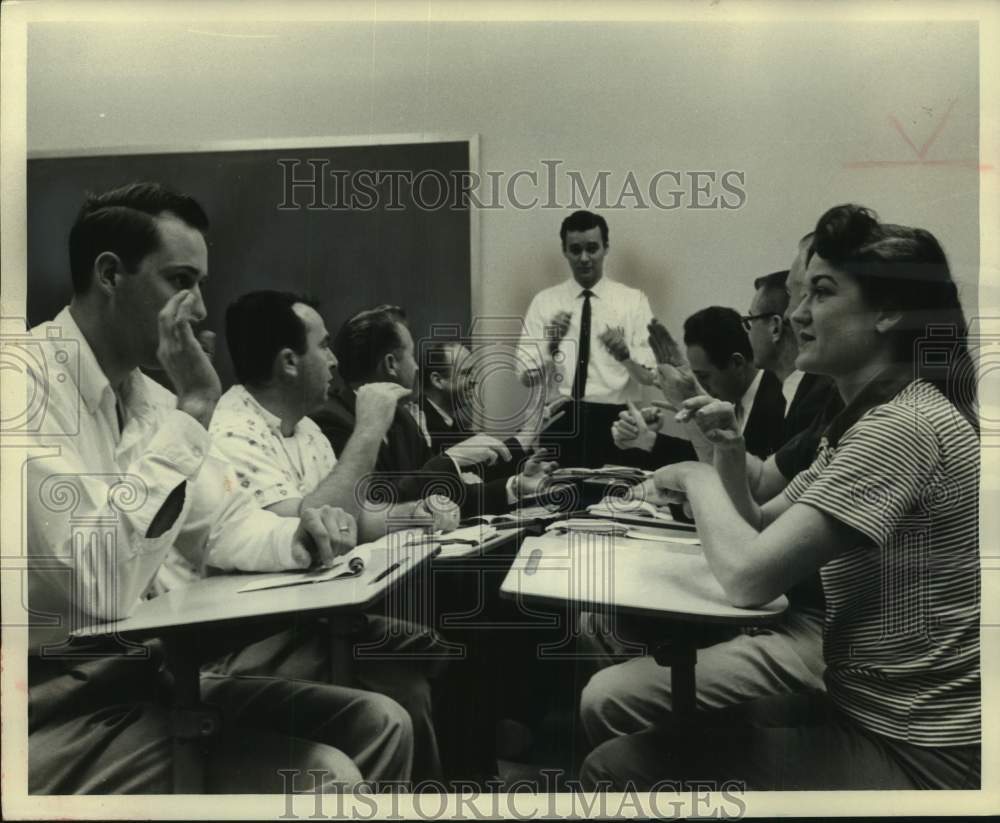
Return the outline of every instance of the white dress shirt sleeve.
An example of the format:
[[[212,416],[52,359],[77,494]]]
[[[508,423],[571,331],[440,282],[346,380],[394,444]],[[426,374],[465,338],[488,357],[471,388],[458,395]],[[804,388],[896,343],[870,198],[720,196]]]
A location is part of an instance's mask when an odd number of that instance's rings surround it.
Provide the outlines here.
[[[233,468],[217,447],[213,447],[195,483],[188,488],[195,500],[184,531],[177,540],[177,550],[196,566],[208,566],[227,571],[278,571],[303,567],[293,557],[294,534],[299,525],[299,518],[282,517],[261,509],[241,485]]]
[[[524,319],[524,327],[518,347],[517,377],[532,369],[542,369],[551,358],[548,348],[545,335],[545,324],[552,319],[544,316],[544,300],[541,295],[536,295],[532,300]]]
[[[76,437],[59,437],[52,446],[39,444],[31,448],[33,458],[27,464],[27,538],[32,561],[31,572],[32,597],[41,605],[54,608],[70,618],[67,632],[87,622],[116,620],[128,616],[151,581],[175,539],[184,526],[191,507],[190,481],[198,475],[211,445],[208,432],[190,416],[176,409],[166,412],[154,436],[122,472],[109,473],[86,458]],[[183,484],[185,498],[179,513],[157,537],[147,537],[151,525],[172,491]],[[73,432],[77,423],[68,416],[60,430]],[[48,415],[61,415],[57,404],[50,404]]]
[[[655,369],[656,363],[652,349],[649,343],[649,335],[648,328],[653,316],[647,296],[640,290],[634,303],[629,326],[630,338],[628,342],[631,358],[635,363],[650,369]]]

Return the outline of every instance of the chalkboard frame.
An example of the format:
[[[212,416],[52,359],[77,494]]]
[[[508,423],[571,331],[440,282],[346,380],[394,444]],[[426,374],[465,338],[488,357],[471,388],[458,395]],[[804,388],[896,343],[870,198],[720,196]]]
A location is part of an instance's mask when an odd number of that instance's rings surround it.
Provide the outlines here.
[[[425,133],[418,134],[396,133],[394,134],[322,136],[209,141],[197,144],[137,145],[108,146],[95,148],[29,152],[27,156],[29,169],[39,161],[54,160],[85,161],[94,159],[133,156],[208,155],[212,153],[297,152],[310,149],[322,150],[379,148],[432,147],[437,144],[463,144],[467,153],[469,171],[479,175],[479,134]],[[470,204],[466,209],[468,230],[469,305],[464,307],[463,316],[443,318],[448,322],[458,321],[462,324],[477,315],[483,292],[479,211]],[[219,359],[220,370],[227,385],[232,378],[227,355]],[[210,314],[214,313],[213,326],[217,326],[224,306],[214,304],[209,306]],[[332,321],[328,316],[328,324],[332,334],[341,318],[334,311]],[[31,178],[30,171],[27,177],[30,216]],[[27,296],[30,310],[32,283],[29,278]],[[68,263],[58,275],[68,280]],[[281,283],[255,286],[281,288]],[[28,259],[28,271],[32,272],[32,260]],[[34,317],[34,323],[47,318]],[[59,242],[65,245],[65,238],[60,238]],[[37,312],[29,310],[29,317]]]

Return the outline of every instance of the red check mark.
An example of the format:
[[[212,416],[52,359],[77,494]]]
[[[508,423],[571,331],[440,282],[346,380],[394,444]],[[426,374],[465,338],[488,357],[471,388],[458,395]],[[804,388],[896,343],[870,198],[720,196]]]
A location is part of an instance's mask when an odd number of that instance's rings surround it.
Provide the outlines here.
[[[903,139],[911,148],[920,160],[925,160],[928,150],[938,138],[953,109],[957,99],[953,99],[924,144],[918,149],[914,143],[906,133],[901,123],[895,115],[889,115],[889,121],[899,133]]]

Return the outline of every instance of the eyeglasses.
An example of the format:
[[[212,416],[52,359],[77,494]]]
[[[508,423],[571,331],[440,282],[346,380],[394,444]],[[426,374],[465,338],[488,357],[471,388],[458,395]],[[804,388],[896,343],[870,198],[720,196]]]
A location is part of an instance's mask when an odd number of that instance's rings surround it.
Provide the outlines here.
[[[749,333],[751,329],[751,324],[753,320],[772,317],[781,317],[782,315],[772,312],[773,313],[753,314],[741,316],[740,320],[745,331]]]

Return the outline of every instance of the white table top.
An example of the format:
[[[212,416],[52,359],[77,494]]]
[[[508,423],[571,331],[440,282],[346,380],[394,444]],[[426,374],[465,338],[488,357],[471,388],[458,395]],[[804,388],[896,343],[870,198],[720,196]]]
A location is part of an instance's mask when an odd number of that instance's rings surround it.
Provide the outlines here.
[[[110,623],[99,624],[74,632],[75,637],[92,637],[112,634],[152,634],[158,630],[278,615],[296,612],[322,611],[361,612],[374,603],[390,588],[431,558],[438,550],[438,546],[418,544],[400,548],[398,542],[394,545],[374,545],[371,550],[371,561],[358,576],[252,592],[239,592],[247,583],[268,576],[264,574],[227,574],[208,578],[140,603],[129,618]],[[377,580],[386,569],[398,561],[399,567]]]
[[[661,542],[571,533],[526,538],[500,590],[505,595],[530,602],[564,606],[571,603],[598,609],[613,606],[624,612],[710,623],[728,623],[744,625],[771,621],[787,609],[787,598],[780,597],[760,609],[743,609],[731,605],[711,571],[700,547],[689,543],[671,542],[667,533]],[[678,532],[678,536],[690,538],[691,534]]]

